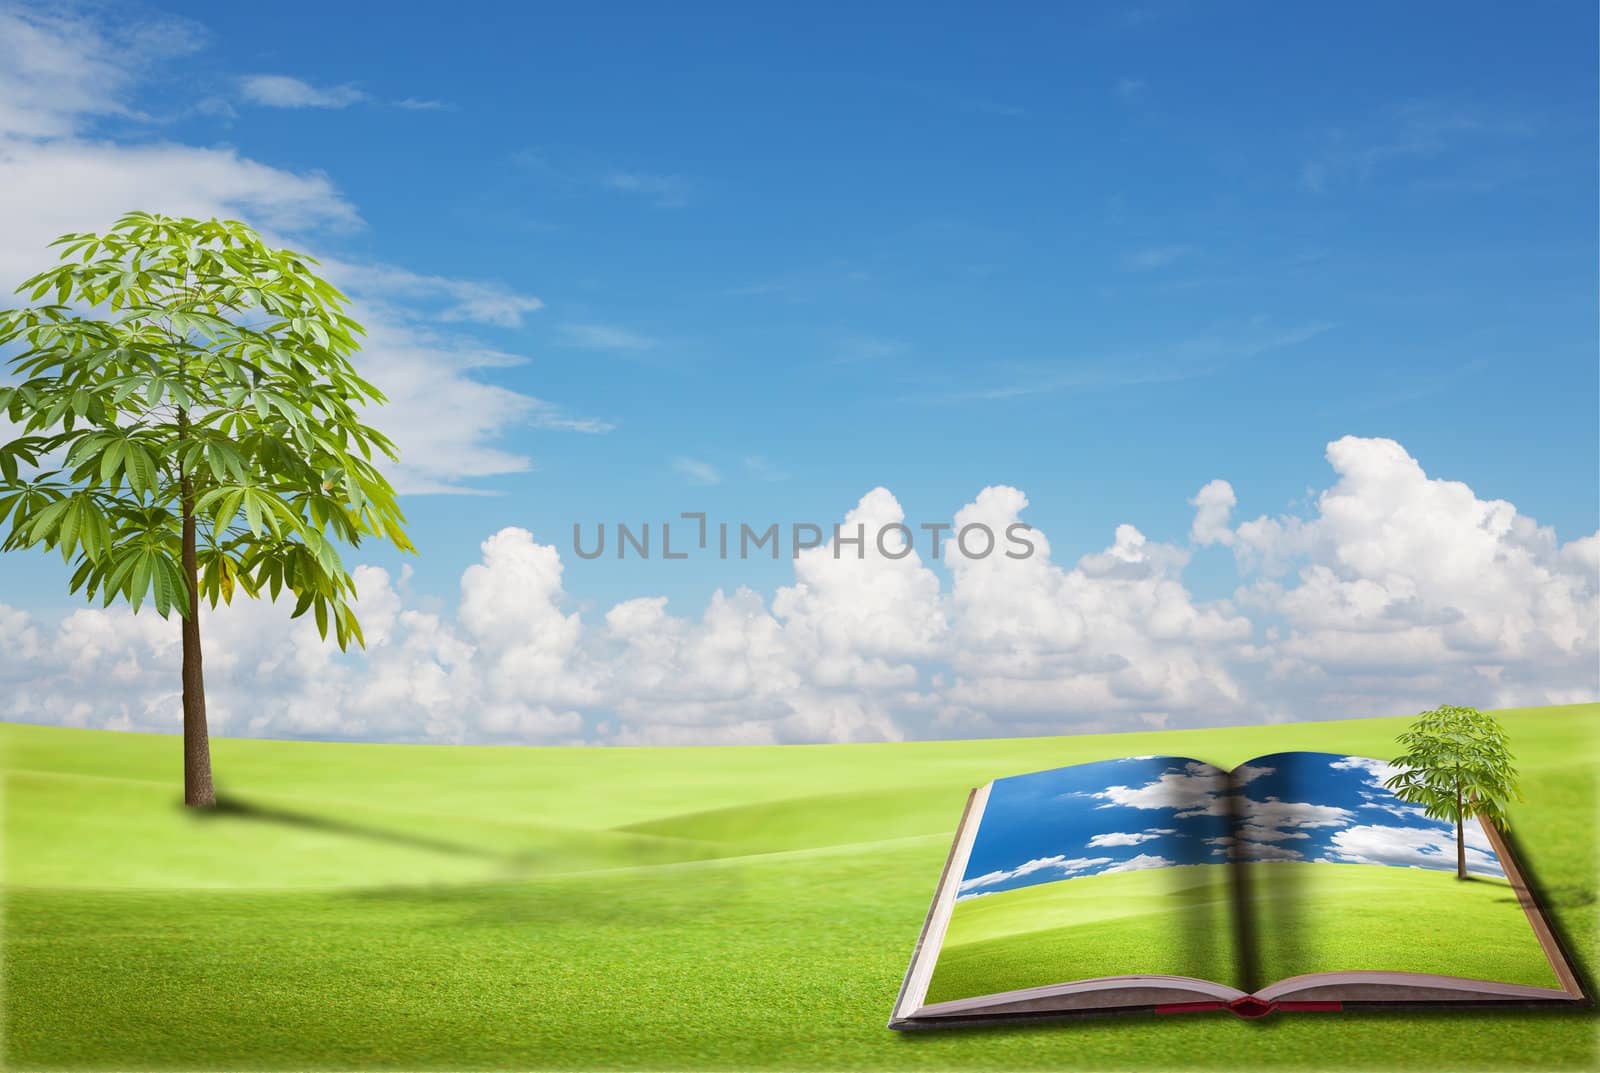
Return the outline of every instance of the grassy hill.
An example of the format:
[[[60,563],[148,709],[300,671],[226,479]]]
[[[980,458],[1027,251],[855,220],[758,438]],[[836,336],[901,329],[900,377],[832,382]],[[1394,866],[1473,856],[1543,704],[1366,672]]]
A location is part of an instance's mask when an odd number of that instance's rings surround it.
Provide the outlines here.
[[[0,724],[3,795],[5,1062],[11,1068],[1103,1069],[1108,1068],[1593,1068],[1596,1020],[1583,1014],[1292,1015],[1250,1024],[1221,1014],[900,1036],[883,1028],[968,788],[998,776],[1132,754],[1184,754],[1230,766],[1265,753],[1304,748],[1389,757],[1404,718],[1274,726],[1025,740],[767,748],[545,749],[385,746],[222,740],[214,742],[221,811],[200,817],[179,808],[180,750],[173,738]],[[1594,801],[1600,705],[1503,712],[1529,797],[1512,812],[1521,853],[1587,970],[1596,950]]]

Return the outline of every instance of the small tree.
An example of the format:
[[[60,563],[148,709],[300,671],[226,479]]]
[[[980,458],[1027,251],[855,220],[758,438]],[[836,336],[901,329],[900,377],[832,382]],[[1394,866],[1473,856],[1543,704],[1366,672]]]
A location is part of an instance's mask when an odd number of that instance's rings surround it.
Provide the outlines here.
[[[241,222],[165,217],[135,212],[122,217],[107,234],[69,234],[56,241],[63,263],[26,281],[17,291],[54,302],[0,313],[0,348],[21,349],[9,362],[17,382],[0,388],[0,409],[24,434],[0,446],[0,525],[11,523],[0,551],[41,546],[76,564],[70,588],[108,605],[120,595],[137,611],[148,596],[163,618],[175,609],[181,617],[185,804],[214,805],[202,667],[199,600],[230,602],[235,591],[295,596],[294,618],[311,611],[324,638],[331,624],[340,648],[363,638],[349,602],[356,589],[334,546],[376,534],[412,551],[393,489],[371,462],[374,450],[397,459],[392,442],[359,420],[359,407],[384,399],[350,364],[363,329],[342,311],[344,296],[311,271],[312,258],[268,245]]]
[[[1503,806],[1511,799],[1522,800],[1505,733],[1496,721],[1473,708],[1446,705],[1422,713],[1397,740],[1407,751],[1392,761],[1401,771],[1384,782],[1402,800],[1422,806],[1428,816],[1455,822],[1458,879],[1467,879],[1464,838],[1464,820],[1471,816],[1481,817],[1503,828],[1509,825]]]

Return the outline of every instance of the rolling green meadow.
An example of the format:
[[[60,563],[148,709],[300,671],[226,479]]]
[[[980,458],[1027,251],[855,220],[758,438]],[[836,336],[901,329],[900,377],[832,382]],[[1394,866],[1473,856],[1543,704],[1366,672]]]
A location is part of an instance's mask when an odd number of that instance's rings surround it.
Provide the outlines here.
[[[4,1063],[12,1069],[1456,1069],[1589,1069],[1600,1059],[1591,1012],[1291,1014],[1248,1023],[1221,1012],[901,1034],[884,1028],[969,788],[1002,775],[1138,754],[1190,755],[1230,767],[1257,755],[1302,748],[1391,758],[1402,718],[1020,740],[762,748],[558,749],[213,741],[220,809],[198,816],[179,807],[181,754],[176,738],[2,724]],[[1595,806],[1600,704],[1502,712],[1528,795],[1512,812],[1517,849],[1587,978],[1595,966]],[[1389,946],[1381,932],[1368,932],[1371,951]],[[1353,895],[1377,906],[1393,891]]]

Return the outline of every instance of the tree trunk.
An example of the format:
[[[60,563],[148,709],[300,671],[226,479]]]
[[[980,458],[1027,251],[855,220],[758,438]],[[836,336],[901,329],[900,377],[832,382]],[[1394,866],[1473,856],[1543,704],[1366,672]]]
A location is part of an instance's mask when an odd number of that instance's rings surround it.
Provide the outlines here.
[[[202,653],[199,623],[200,601],[199,597],[193,486],[189,478],[182,478],[182,567],[187,587],[188,613],[182,617],[182,691],[184,738],[184,771],[185,805],[192,807],[213,807],[215,802],[211,768],[202,665]]]
[[[1463,818],[1461,810],[1462,804],[1459,791],[1457,797],[1456,826],[1456,840],[1458,879],[1463,880],[1467,878],[1463,826]]]

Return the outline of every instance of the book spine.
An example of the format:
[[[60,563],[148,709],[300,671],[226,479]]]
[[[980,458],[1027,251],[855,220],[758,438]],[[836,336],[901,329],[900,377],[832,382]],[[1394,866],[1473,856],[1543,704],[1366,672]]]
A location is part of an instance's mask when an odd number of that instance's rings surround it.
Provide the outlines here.
[[[1197,1001],[1197,1002],[1158,1004],[1153,1008],[1157,1014],[1169,1014],[1207,1011],[1225,1009],[1225,1004],[1219,1001]]]
[[[1227,1010],[1244,1019],[1252,1019],[1265,1016],[1275,1011],[1298,1012],[1339,1012],[1342,1008],[1342,1003],[1334,1001],[1294,1001],[1268,1002],[1250,997],[1230,1003],[1218,1001],[1202,1001],[1182,1003],[1158,1004],[1153,1009],[1158,1014],[1172,1014],[1221,1010]]]

